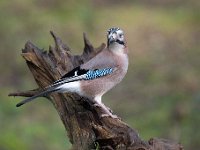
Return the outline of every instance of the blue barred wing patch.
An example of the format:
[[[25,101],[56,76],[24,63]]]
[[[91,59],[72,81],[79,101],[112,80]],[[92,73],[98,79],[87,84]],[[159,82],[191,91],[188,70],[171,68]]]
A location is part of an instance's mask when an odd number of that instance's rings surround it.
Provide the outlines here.
[[[105,68],[105,69],[91,70],[89,70],[86,74],[86,80],[90,80],[95,79],[99,77],[101,77],[112,73],[113,72],[113,68]]]

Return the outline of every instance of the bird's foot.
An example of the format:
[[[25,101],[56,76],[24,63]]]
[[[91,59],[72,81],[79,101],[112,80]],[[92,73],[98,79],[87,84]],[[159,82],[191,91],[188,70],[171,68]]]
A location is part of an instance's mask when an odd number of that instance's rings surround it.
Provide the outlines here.
[[[110,117],[114,119],[118,119],[116,118],[121,119],[116,115],[114,115],[112,110],[108,107],[106,106],[102,103],[95,103],[93,106],[97,107],[102,109],[103,113],[103,114],[100,115],[100,118]]]
[[[93,106],[97,107],[102,108],[102,104],[97,103],[96,102]],[[113,112],[110,108],[104,105],[103,106],[104,108],[105,106],[107,110],[112,114]]]
[[[112,108],[111,110],[108,106],[107,108],[109,111],[109,112],[113,114]]]
[[[101,107],[101,105],[97,103],[93,104],[94,107]]]

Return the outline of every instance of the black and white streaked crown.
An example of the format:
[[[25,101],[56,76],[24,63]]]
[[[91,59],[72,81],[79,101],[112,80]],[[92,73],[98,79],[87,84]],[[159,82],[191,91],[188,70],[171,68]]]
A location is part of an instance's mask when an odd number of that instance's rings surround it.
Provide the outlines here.
[[[121,29],[117,27],[112,27],[114,28],[110,28],[109,30],[107,30],[108,35],[109,34],[113,32],[117,32],[115,31],[121,30]]]

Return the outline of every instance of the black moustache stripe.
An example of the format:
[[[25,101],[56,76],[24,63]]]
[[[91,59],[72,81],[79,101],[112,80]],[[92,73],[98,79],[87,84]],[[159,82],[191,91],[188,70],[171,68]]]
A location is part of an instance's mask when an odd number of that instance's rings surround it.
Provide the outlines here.
[[[124,41],[121,41],[117,39],[116,42],[120,44],[125,45]]]

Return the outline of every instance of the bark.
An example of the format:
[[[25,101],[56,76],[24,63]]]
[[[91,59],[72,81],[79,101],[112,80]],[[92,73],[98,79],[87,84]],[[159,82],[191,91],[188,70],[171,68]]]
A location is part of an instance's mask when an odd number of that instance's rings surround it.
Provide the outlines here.
[[[147,142],[143,141],[139,136],[137,132],[119,119],[115,119],[108,117],[101,117],[102,111],[100,107],[94,107],[91,101],[86,98],[73,93],[57,94],[59,93],[51,93],[47,98],[52,102],[60,117],[65,127],[69,139],[72,144],[72,150],[88,150],[92,149],[107,150],[181,150],[183,149],[181,145],[173,142],[162,139],[154,138],[151,139]],[[82,55],[72,55],[69,47],[62,43],[61,39],[51,32],[55,42],[55,47],[50,46],[48,51],[41,50],[30,42],[26,43],[21,55],[25,59],[28,66],[33,75],[33,76],[39,87],[40,88],[24,92],[20,92],[10,93],[9,96],[24,96],[28,97],[32,96],[38,92],[42,89],[61,77],[61,76],[95,56],[99,52],[104,49],[105,45],[106,44],[102,44],[99,48],[94,48],[87,38],[85,34],[83,34],[85,47],[84,47]]]

